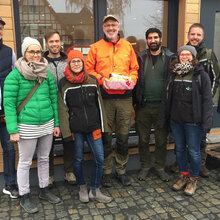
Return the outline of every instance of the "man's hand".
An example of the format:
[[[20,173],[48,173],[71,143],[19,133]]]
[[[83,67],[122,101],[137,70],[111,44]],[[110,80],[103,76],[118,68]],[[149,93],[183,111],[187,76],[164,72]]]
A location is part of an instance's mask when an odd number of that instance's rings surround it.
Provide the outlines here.
[[[59,137],[60,135],[60,128],[58,127],[54,127],[54,135],[55,137]]]
[[[105,80],[103,82],[103,87],[104,89],[108,89],[110,88],[106,85],[106,81],[109,81],[109,79],[105,78]]]
[[[20,138],[20,137],[19,133],[14,133],[16,134],[10,134],[10,141],[13,142],[19,142]]]

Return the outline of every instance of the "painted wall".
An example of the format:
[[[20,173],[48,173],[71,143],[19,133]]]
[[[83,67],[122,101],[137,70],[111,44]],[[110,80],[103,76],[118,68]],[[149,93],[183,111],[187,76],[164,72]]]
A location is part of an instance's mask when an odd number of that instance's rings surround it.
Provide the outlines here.
[[[201,0],[179,0],[179,12],[178,31],[178,48],[183,45],[185,45],[188,41],[187,36],[189,27],[194,23],[200,22],[200,14]]]
[[[0,0],[0,16],[6,23],[5,27],[4,28],[4,34],[3,38],[4,44],[8,45],[10,47],[16,52],[16,48],[15,33],[14,23],[13,16],[13,4],[12,0]]]

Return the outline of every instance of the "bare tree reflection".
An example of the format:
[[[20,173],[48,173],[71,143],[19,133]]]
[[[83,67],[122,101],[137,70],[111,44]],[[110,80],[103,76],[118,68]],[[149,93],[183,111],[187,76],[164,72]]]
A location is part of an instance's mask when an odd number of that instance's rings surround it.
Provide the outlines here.
[[[121,22],[121,26],[124,26],[124,20],[125,10],[123,9],[127,8],[131,8],[131,0],[110,0],[112,1],[107,1],[107,6],[108,14],[114,14],[118,17]]]
[[[145,26],[150,28],[151,27],[155,27],[161,30],[162,30],[163,26],[163,21],[164,5],[160,3],[162,2],[155,2],[154,5],[155,3],[154,9],[155,9],[157,10],[153,10],[151,15],[147,17],[142,18],[144,19],[144,24]]]
[[[84,7],[88,8],[92,13],[93,11],[93,1],[89,0],[65,0],[66,10],[69,12],[77,12],[75,11],[80,10]]]

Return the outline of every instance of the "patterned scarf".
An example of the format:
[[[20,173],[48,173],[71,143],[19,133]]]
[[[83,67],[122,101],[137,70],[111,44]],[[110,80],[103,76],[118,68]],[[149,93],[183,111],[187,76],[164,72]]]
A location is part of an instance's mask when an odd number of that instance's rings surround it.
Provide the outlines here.
[[[181,63],[183,64],[179,63],[175,64],[173,71],[173,72],[178,74],[179,75],[183,76],[190,72],[194,68],[192,63],[190,62],[186,62],[188,63]]]
[[[70,72],[69,65],[67,65],[65,69],[64,74],[67,80],[71,83],[81,83],[83,82],[85,78],[85,74],[84,71],[77,74],[74,74],[71,70]]]
[[[48,65],[48,61],[44,58],[41,59],[41,62],[27,62],[23,56],[16,61],[15,66],[23,77],[28,80],[36,80],[41,84],[44,79],[48,77],[47,73]]]

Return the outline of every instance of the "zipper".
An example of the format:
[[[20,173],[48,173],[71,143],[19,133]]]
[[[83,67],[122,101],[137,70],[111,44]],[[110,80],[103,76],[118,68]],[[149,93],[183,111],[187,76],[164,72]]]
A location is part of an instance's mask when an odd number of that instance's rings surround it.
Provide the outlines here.
[[[87,126],[88,128],[88,116],[87,115],[85,105],[86,104],[85,100],[86,102],[85,98],[86,94],[83,89],[82,84],[81,87],[82,94],[83,104],[83,108],[86,120]]]

